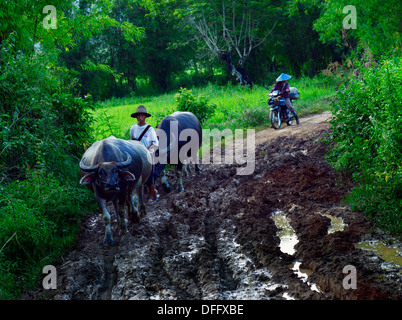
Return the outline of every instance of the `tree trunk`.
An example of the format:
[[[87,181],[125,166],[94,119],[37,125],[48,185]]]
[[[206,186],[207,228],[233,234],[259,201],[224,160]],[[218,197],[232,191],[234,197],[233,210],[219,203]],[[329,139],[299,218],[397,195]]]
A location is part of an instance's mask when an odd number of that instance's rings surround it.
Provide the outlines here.
[[[226,66],[229,71],[231,74],[236,80],[238,82],[242,85],[244,86],[248,85],[251,90],[253,85],[252,83],[248,77],[246,72],[243,66],[241,66],[241,65],[236,68],[233,64],[232,59],[232,53],[230,52],[220,52],[218,57],[226,62]]]

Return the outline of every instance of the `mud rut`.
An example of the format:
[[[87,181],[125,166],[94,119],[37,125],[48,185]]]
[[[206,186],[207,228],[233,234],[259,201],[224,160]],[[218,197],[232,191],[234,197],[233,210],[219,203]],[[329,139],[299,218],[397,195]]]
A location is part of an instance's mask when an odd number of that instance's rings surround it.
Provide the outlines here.
[[[352,211],[340,202],[351,186],[350,178],[334,172],[325,162],[326,145],[319,140],[329,131],[326,114],[303,119],[300,126],[285,127],[278,131],[268,129],[257,134],[255,174],[248,176],[236,176],[236,165],[203,165],[201,176],[196,176],[194,172],[184,179],[185,192],[165,194],[161,191],[160,201],[147,207],[147,213],[138,224],[128,223],[129,232],[121,236],[115,235],[116,246],[102,245],[104,229],[100,215],[92,215],[83,224],[77,246],[58,266],[58,290],[47,291],[39,289],[26,295],[25,299],[146,299],[327,299],[401,299],[402,273],[396,265],[383,269],[383,261],[370,252],[356,249],[354,244],[363,239],[381,236],[370,232],[370,223],[360,214]],[[297,235],[298,241],[291,255],[281,251],[278,228],[271,216],[278,211],[286,216]],[[346,265],[353,265],[357,271],[357,289],[343,289],[343,281],[347,274],[341,272]],[[330,220],[321,214],[343,218],[345,230],[328,234]],[[296,274],[295,261],[301,270],[309,274],[307,281]]]

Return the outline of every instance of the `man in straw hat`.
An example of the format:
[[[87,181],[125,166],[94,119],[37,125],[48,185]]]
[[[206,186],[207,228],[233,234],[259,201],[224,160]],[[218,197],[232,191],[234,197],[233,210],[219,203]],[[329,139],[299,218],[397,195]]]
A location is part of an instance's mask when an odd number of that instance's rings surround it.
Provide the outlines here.
[[[157,149],[159,145],[157,135],[155,129],[150,125],[145,122],[146,117],[151,117],[151,114],[147,113],[146,106],[140,105],[137,109],[135,113],[131,114],[131,117],[135,118],[139,121],[131,127],[130,132],[130,139],[139,141],[143,143],[148,150],[152,153]],[[150,175],[148,179],[145,184],[149,187],[149,202],[152,203],[156,201],[159,197],[159,195],[155,188],[155,166],[156,165],[152,164],[152,170]]]
[[[301,123],[300,122],[293,106],[289,97],[290,88],[288,83],[286,81],[292,78],[292,76],[282,73],[276,80],[276,82],[273,87],[271,91],[272,92],[278,89],[281,93],[282,91],[281,95],[285,100],[286,105],[289,110],[293,115],[295,117],[297,125]]]

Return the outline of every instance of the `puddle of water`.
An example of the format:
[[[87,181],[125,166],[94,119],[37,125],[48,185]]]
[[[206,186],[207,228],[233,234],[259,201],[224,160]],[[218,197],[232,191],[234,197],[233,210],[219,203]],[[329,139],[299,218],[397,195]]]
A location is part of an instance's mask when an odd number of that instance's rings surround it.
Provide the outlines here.
[[[383,242],[376,240],[374,241],[365,241],[355,244],[356,248],[365,250],[369,250],[379,255],[387,262],[391,262],[396,264],[402,267],[402,249],[395,247],[385,245]]]
[[[296,234],[294,230],[291,226],[289,220],[283,211],[278,210],[272,214],[272,218],[276,225],[279,230],[277,234],[280,239],[280,250],[285,253],[292,255],[297,251],[293,248],[299,241]],[[312,290],[317,292],[321,292],[316,284],[307,281],[309,276],[312,274],[312,270],[306,269],[300,269],[301,262],[297,261],[291,268],[294,273],[298,276],[298,278],[307,283]],[[284,293],[282,296],[288,300],[294,300],[294,298],[287,293]]]
[[[301,263],[302,262],[298,261],[292,266],[294,267],[291,268],[293,271],[302,281],[307,283],[311,289],[312,290],[317,292],[321,292],[316,284],[308,281],[308,277],[314,272],[310,269],[301,269],[300,267]]]
[[[276,211],[272,214],[272,218],[276,225],[279,230],[277,235],[280,239],[280,250],[285,253],[292,255],[295,253],[294,247],[299,241],[296,234],[294,230],[290,225],[289,221],[283,211]]]
[[[346,225],[341,217],[337,217],[327,214],[319,213],[319,214],[328,218],[331,220],[331,224],[329,228],[328,229],[328,234],[330,234],[339,231],[343,231],[347,225],[347,223]]]

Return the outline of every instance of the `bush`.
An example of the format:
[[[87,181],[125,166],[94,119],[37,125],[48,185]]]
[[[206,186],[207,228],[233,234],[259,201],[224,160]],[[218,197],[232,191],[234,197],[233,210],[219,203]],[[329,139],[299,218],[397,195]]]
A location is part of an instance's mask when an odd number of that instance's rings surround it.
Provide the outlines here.
[[[42,266],[55,262],[73,244],[81,218],[92,209],[93,197],[79,185],[80,170],[78,164],[83,151],[83,142],[91,141],[90,130],[91,117],[87,111],[94,107],[90,95],[84,98],[76,97],[71,93],[66,93],[61,80],[57,78],[55,70],[38,55],[30,55],[15,50],[11,42],[7,40],[1,44],[0,51],[0,221],[0,299],[16,298],[24,289],[31,287],[42,273]]]
[[[16,53],[12,50],[12,46],[5,41],[0,48],[0,72],[1,76],[0,87],[0,178],[13,180],[23,178],[25,168],[37,168],[44,167],[61,177],[70,176],[70,171],[67,162],[72,160],[77,161],[83,151],[82,144],[89,139],[91,117],[88,112],[94,106],[90,95],[84,98],[75,97],[70,93],[64,93],[60,82],[54,75],[51,69],[38,56],[29,57],[20,52]]]
[[[78,190],[79,186],[73,187],[66,185],[52,174],[47,174],[43,171],[29,171],[27,175],[27,179],[23,181],[16,181],[0,188],[2,196],[0,203],[0,242],[2,246],[0,255],[0,280],[2,289],[0,293],[0,299],[13,297],[21,293],[24,288],[34,285],[44,265],[51,264],[60,257],[62,253],[71,248],[81,220],[94,206],[87,206],[92,196],[87,192]]]
[[[206,96],[202,94],[197,97],[190,92],[192,91],[185,88],[181,88],[178,94],[175,95],[175,99],[179,111],[190,111],[202,122],[212,116],[215,110],[216,106],[215,104],[209,102],[209,100]]]
[[[331,122],[333,131],[332,138],[335,143],[334,147],[330,155],[330,159],[335,168],[350,171],[358,185],[348,198],[353,209],[363,211],[381,227],[401,236],[402,228],[402,167],[401,163],[402,155],[402,111],[400,107],[400,101],[402,101],[402,67],[399,59],[395,58],[386,60],[369,69],[362,69],[361,78],[352,80],[348,85],[341,88],[337,96],[338,104],[333,106],[333,113],[336,117]]]

